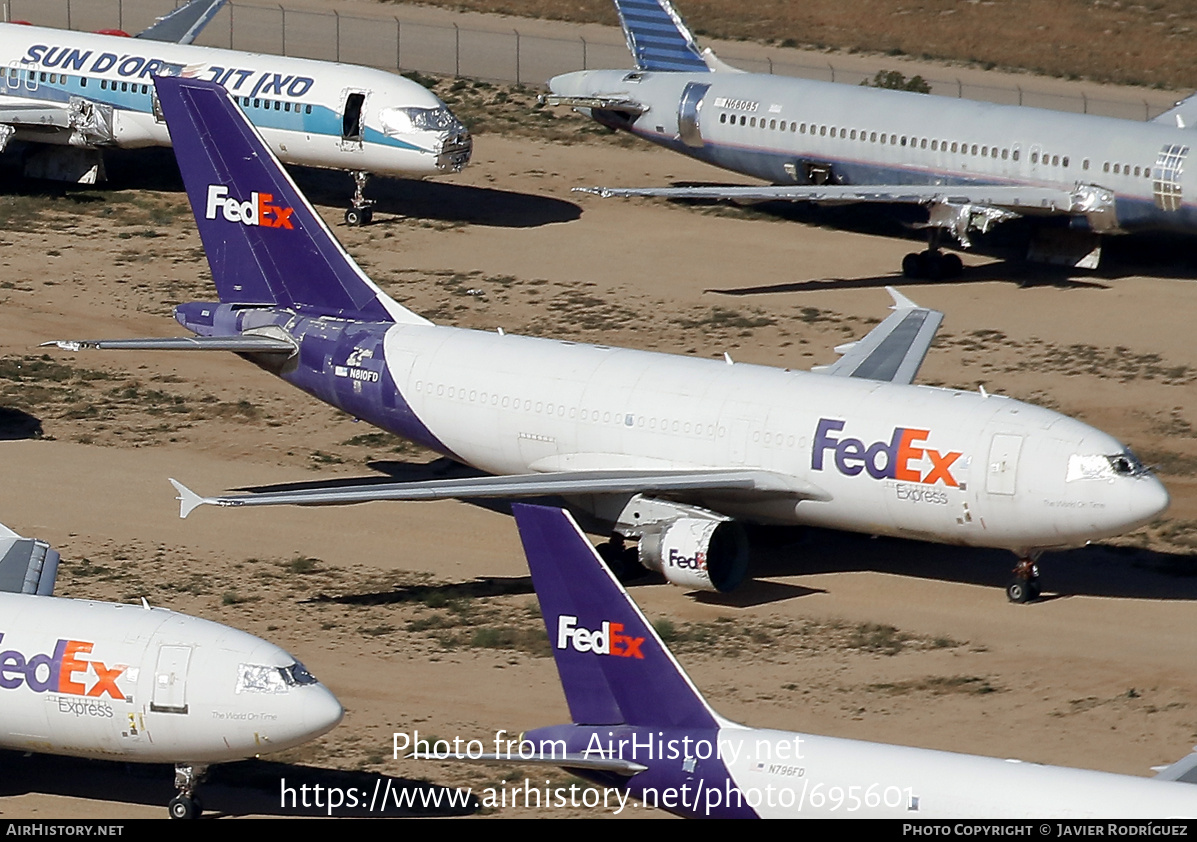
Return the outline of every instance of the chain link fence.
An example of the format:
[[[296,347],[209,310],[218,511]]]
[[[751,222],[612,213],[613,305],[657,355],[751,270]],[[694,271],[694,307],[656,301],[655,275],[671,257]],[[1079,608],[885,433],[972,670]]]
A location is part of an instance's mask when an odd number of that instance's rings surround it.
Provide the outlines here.
[[[195,43],[202,45],[364,65],[384,69],[466,77],[496,82],[541,86],[554,75],[581,69],[630,67],[631,61],[622,39],[616,31],[608,41],[523,34],[516,28],[500,31],[431,24],[405,19],[402,13],[389,16],[368,17],[285,7],[227,3]],[[36,25],[90,31],[116,28],[135,34],[180,4],[169,0],[1,0],[5,20],[27,21]],[[1043,91],[1030,87],[981,85],[948,76],[922,75],[934,94],[1004,104],[1013,104],[1146,121],[1172,106],[1166,97],[1114,99]],[[871,79],[885,60],[879,59],[872,73],[838,67],[831,63],[806,63],[736,54],[734,48],[720,51],[724,61],[750,71],[853,84]]]

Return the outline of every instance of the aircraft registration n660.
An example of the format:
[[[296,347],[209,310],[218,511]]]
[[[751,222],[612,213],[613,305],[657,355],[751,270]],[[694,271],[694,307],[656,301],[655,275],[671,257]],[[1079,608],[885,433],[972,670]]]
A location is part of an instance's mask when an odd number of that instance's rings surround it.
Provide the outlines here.
[[[283,750],[309,741],[332,729],[343,718],[341,704],[293,656],[267,641],[224,625],[154,607],[52,597],[58,566],[58,553],[42,542],[24,538],[0,524],[0,749],[142,763],[175,764],[178,795],[169,805],[172,818],[193,818],[203,809],[195,792],[209,765]]]
[[[901,266],[906,277],[942,278],[960,273],[959,256],[939,251],[941,234],[951,236],[967,249],[971,234],[1021,216],[1055,227],[1054,234],[1033,244],[1033,256],[1095,269],[1100,258],[1101,236],[1151,229],[1197,234],[1197,185],[1187,161],[1197,124],[1197,97],[1191,97],[1149,123],[739,71],[718,60],[709,49],[702,51],[669,0],[614,0],[636,66],[633,70],[582,70],[550,79],[551,103],[572,106],[602,123],[711,164],[772,182],[762,186],[584,188],[604,196],[648,196],[745,201],[789,200],[831,203],[913,204],[928,207],[929,250],[907,255]]]
[[[943,316],[892,292],[895,312],[830,366],[809,372],[439,326],[404,308],[369,280],[341,247],[227,93],[209,81],[158,78],[162,108],[176,138],[174,147],[220,299],[176,306],[175,317],[196,337],[59,342],[62,347],[233,351],[344,411],[495,476],[201,498],[180,486],[183,516],[200,503],[240,506],[482,497],[501,498],[561,495],[615,533],[601,551],[617,565],[627,559],[618,546],[625,536],[640,541],[632,559],[684,586],[729,591],[747,574],[747,540],[740,520],[808,525],[1012,550],[1023,557],[1007,595],[1024,602],[1038,591],[1036,556],[1042,549],[1073,546],[1128,530],[1151,520],[1169,505],[1166,489],[1123,444],[1097,429],[1050,410],[987,393],[911,385]]]
[[[370,203],[362,194],[368,174],[419,178],[459,170],[468,163],[473,145],[468,131],[436,96],[420,85],[397,74],[359,66],[117,36],[2,24],[0,33],[0,152],[12,139],[47,146],[27,162],[30,175],[93,182],[102,176],[102,149],[170,146],[170,135],[154,95],[153,76],[165,73],[212,80],[228,89],[280,159],[286,163],[354,172],[357,192],[345,218],[351,225],[370,222]],[[189,6],[216,7],[223,0],[194,0]]]

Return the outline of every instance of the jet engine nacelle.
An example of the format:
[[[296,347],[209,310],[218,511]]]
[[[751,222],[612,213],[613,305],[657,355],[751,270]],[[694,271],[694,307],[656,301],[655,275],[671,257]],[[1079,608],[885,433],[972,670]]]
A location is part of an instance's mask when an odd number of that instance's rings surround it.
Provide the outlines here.
[[[639,540],[639,560],[644,567],[661,573],[670,583],[678,586],[718,592],[729,592],[739,585],[746,575],[748,563],[748,541],[743,527],[736,521],[683,517],[666,524],[659,530],[644,533]]]

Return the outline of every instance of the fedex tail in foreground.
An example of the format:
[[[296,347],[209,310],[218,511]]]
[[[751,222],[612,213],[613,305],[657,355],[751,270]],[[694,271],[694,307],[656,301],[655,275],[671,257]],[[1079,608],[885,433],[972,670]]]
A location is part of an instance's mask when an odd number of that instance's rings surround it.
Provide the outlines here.
[[[522,504],[513,508],[574,724],[527,731],[523,739],[536,745],[539,761],[561,766],[597,783],[627,790],[643,802],[681,815],[701,817],[1080,818],[1156,818],[1197,816],[1193,754],[1151,779],[843,739],[749,728],[727,721],[711,709],[621,585],[606,568],[567,512]]]

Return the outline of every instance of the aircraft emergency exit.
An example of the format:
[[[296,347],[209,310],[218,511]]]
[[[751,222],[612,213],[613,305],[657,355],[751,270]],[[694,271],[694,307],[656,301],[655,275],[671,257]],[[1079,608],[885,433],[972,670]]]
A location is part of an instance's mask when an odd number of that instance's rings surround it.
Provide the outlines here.
[[[279,751],[307,742],[331,730],[342,718],[341,704],[292,655],[264,640],[220,624],[154,607],[52,597],[60,555],[43,542],[25,538],[0,524],[0,749],[142,763],[174,764],[177,795],[168,805],[172,818],[194,818],[203,810],[195,791],[209,765]]]
[[[938,279],[959,274],[963,266],[957,254],[940,252],[940,238],[946,234],[968,249],[971,235],[1020,216],[1031,218],[1045,235],[1032,243],[1034,257],[1091,268],[1098,266],[1102,236],[1152,229],[1197,234],[1197,175],[1185,164],[1197,134],[1197,96],[1149,122],[1143,122],[738,71],[719,61],[709,49],[702,51],[669,0],[614,0],[636,67],[631,70],[589,70],[564,74],[551,79],[549,102],[573,107],[604,124],[716,166],[769,181],[768,186],[578,188],[605,196],[648,196],[742,201],[793,200],[833,204],[854,203],[911,204],[928,208],[929,250],[906,255],[901,268],[906,276]]]
[[[103,178],[102,150],[114,147],[126,149],[170,145],[170,136],[154,94],[153,76],[173,74],[212,80],[228,89],[280,159],[289,164],[352,171],[356,193],[344,217],[350,225],[369,223],[373,211],[363,193],[369,174],[417,178],[460,171],[468,162],[473,148],[469,132],[437,97],[420,85],[397,74],[354,65],[52,29],[0,23],[0,152],[13,140],[37,145],[25,164],[29,176],[93,183]]]
[[[829,367],[810,372],[513,335],[435,325],[386,296],[347,255],[226,92],[204,81],[162,77],[157,81],[162,107],[176,140],[174,147],[220,300],[179,304],[174,317],[196,336],[170,339],[63,341],[64,349],[232,350],[332,406],[494,476],[202,498],[180,486],[183,516],[200,503],[240,506],[483,497],[563,496],[615,533],[602,551],[619,564],[622,537],[639,540],[633,559],[682,586],[729,591],[745,577],[748,554],[742,520],[808,525],[1015,551],[1022,559],[1008,593],[1015,602],[1033,597],[1038,587],[1035,559],[1043,549],[1076,546],[1148,523],[1169,505],[1165,487],[1123,444],[1099,430],[1056,412],[993,394],[911,385],[943,316],[893,292],[894,312]]]

